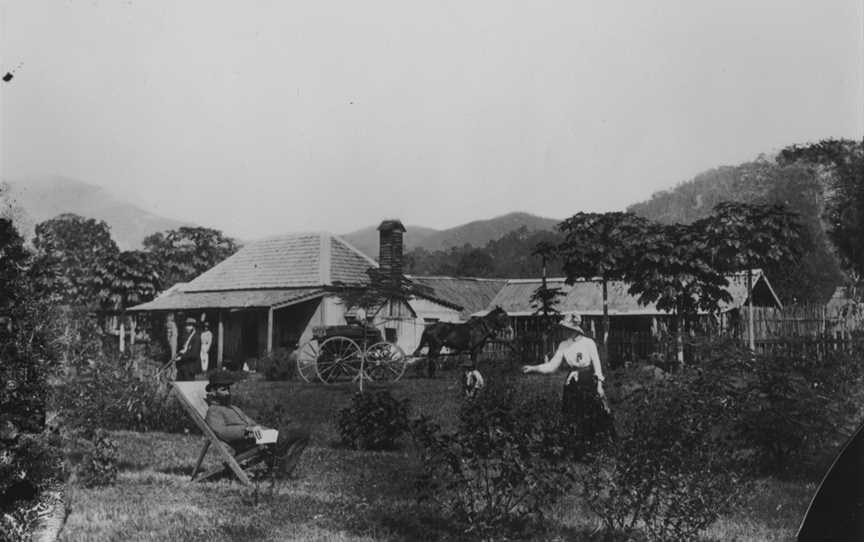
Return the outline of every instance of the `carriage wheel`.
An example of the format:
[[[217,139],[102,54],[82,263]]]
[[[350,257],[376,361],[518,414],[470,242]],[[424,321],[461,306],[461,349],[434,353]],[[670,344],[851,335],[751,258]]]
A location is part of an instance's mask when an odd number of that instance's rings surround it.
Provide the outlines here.
[[[398,345],[387,342],[380,342],[371,346],[366,352],[364,371],[368,378],[373,381],[387,381],[394,382],[399,380],[403,375],[407,366],[405,353]]]
[[[317,382],[319,379],[316,367],[320,351],[320,345],[317,339],[313,339],[303,344],[298,351],[297,360],[296,359],[298,373],[303,380],[309,383]]]
[[[360,348],[353,340],[339,336],[329,338],[322,342],[316,365],[317,374],[322,382],[331,383],[336,380],[339,376],[344,375],[353,379],[359,374],[362,356]]]

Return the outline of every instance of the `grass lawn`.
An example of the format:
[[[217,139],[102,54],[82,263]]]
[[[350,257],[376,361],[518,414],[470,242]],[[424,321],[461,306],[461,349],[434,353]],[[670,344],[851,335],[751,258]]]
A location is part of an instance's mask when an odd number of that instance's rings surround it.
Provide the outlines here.
[[[313,430],[313,440],[292,480],[281,482],[271,495],[265,482],[256,490],[227,479],[193,484],[188,479],[204,439],[201,435],[119,432],[113,434],[120,444],[120,478],[114,487],[89,489],[72,484],[69,492],[71,512],[60,540],[155,540],[210,541],[296,540],[450,540],[458,536],[413,498],[413,480],[418,468],[408,444],[404,451],[389,453],[358,452],[339,448],[333,419],[337,410],[348,403],[355,389],[347,385],[324,386],[299,383],[253,381],[236,385],[236,403],[262,422],[276,403]],[[791,540],[815,486],[762,480],[742,510],[715,523],[705,535],[710,540],[769,541]],[[410,397],[416,414],[426,413],[446,427],[454,422],[459,390],[453,374],[437,380],[405,379],[392,386],[395,396]],[[542,539],[575,540],[598,525],[575,496],[559,502],[551,516],[557,523]],[[530,385],[558,394],[560,383],[554,378],[537,378]],[[214,460],[211,452],[204,465]]]

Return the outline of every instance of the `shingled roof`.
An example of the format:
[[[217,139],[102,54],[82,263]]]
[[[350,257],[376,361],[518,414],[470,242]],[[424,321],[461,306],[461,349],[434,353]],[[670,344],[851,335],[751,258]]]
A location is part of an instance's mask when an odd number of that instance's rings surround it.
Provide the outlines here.
[[[269,238],[249,244],[230,257],[199,276],[184,286],[183,291],[187,293],[213,291],[297,288],[329,286],[335,284],[360,285],[369,283],[367,271],[370,267],[377,267],[377,263],[339,237],[325,232],[291,234]]]
[[[603,315],[602,283],[599,279],[578,281],[568,286],[563,278],[547,279],[547,287],[552,288],[560,288],[564,295],[560,299],[557,309],[562,312],[574,312],[589,316]],[[533,293],[541,284],[541,279],[516,279],[508,281],[487,306],[483,312],[499,305],[512,316],[530,315],[536,313],[536,308],[532,307],[530,299]],[[609,281],[607,285],[608,291],[608,310],[610,315],[667,315],[653,304],[641,305],[636,297],[628,293],[629,285],[622,281]],[[747,300],[746,273],[738,273],[727,276],[729,283],[727,289],[732,297],[732,302],[720,304],[721,312],[742,306]],[[773,306],[782,306],[780,302],[763,273],[759,270],[754,270],[753,283],[755,288],[760,287],[764,293],[763,299],[770,299]]]
[[[461,316],[466,317],[487,307],[497,294],[507,283],[507,279],[466,278],[462,277],[435,276],[408,276],[409,280],[414,284],[430,291],[429,295],[419,293],[420,297],[427,297],[433,300],[443,301],[450,305],[461,308]]]

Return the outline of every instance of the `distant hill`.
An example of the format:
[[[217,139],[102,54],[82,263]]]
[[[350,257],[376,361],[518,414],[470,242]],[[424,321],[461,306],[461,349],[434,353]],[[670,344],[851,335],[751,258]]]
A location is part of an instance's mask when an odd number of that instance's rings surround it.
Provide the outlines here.
[[[22,235],[28,239],[32,238],[36,224],[64,213],[73,213],[86,217],[105,221],[111,228],[112,237],[122,250],[136,249],[141,247],[142,240],[150,234],[193,224],[160,216],[146,211],[113,195],[103,188],[77,180],[61,177],[7,181],[11,203],[16,209],[15,218]]]
[[[420,226],[406,226],[405,243],[406,252],[416,248],[422,248],[429,251],[444,250],[454,247],[460,247],[467,243],[478,248],[483,247],[490,241],[499,239],[508,233],[524,226],[530,231],[552,230],[561,220],[541,217],[523,212],[514,212],[493,218],[474,221],[458,226],[442,230],[437,230]],[[376,224],[341,236],[363,252],[374,258],[378,256],[378,235]]]
[[[458,247],[467,243],[475,247],[483,247],[490,241],[499,239],[510,232],[524,226],[530,231],[545,230],[552,230],[561,220],[543,217],[521,212],[513,212],[490,219],[473,221],[456,227],[439,231],[427,237],[419,246],[430,251],[447,249],[454,246]]]

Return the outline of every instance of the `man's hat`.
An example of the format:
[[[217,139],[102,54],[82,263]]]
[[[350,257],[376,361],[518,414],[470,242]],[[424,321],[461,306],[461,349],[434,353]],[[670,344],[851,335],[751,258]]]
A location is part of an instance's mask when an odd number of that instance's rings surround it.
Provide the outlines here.
[[[226,386],[230,386],[235,383],[234,379],[228,372],[224,371],[217,371],[211,374],[209,381],[205,389],[208,392],[215,388]]]
[[[576,314],[570,314],[565,316],[559,324],[561,326],[578,332],[584,335],[585,333],[581,325],[581,317]]]
[[[197,321],[194,317],[189,317],[185,319],[185,324],[188,325],[197,325],[198,322]]]

